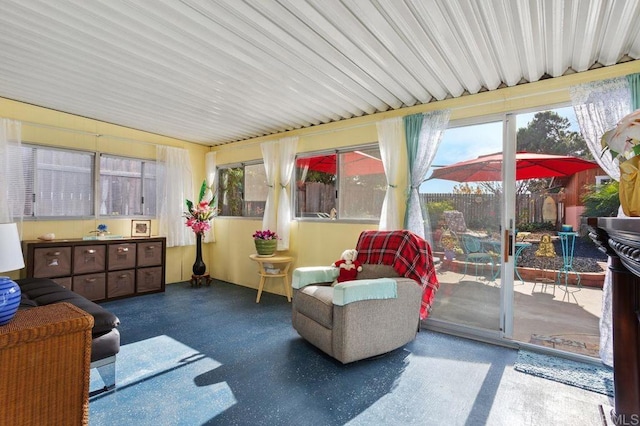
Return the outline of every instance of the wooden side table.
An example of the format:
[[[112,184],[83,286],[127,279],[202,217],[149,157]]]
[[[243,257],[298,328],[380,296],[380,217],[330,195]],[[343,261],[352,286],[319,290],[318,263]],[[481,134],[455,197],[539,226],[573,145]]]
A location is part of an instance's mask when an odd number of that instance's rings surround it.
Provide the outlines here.
[[[278,255],[269,257],[253,254],[248,257],[258,264],[260,279],[256,301],[256,303],[259,303],[265,282],[267,278],[282,278],[286,296],[288,301],[291,302],[291,288],[288,279],[288,272],[294,258],[290,256],[278,256]],[[273,265],[273,271],[272,269],[264,265]]]

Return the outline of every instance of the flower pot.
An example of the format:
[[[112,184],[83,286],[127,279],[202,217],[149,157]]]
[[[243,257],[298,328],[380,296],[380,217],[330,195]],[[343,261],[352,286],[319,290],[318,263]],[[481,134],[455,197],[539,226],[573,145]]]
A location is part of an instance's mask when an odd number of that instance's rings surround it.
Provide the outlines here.
[[[621,206],[626,216],[636,217],[640,216],[640,156],[635,156],[630,159],[620,163],[620,172],[619,195]]]
[[[454,251],[449,249],[445,249],[444,252],[444,256],[446,260],[454,260],[455,258],[455,253]]]
[[[270,256],[275,254],[277,247],[277,240],[275,239],[268,240],[258,239],[254,239],[256,250],[258,255],[265,256]]]

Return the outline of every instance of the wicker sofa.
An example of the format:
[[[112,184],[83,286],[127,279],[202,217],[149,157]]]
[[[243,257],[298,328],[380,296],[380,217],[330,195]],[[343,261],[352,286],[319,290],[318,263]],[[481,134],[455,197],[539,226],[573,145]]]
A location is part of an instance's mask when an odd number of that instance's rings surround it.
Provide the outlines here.
[[[67,302],[92,315],[94,319],[94,324],[92,329],[91,358],[91,368],[97,369],[105,385],[103,389],[93,391],[92,394],[102,391],[109,390],[115,387],[115,369],[116,355],[120,349],[120,335],[117,328],[120,322],[117,316],[91,301],[78,294],[59,285],[49,278],[25,278],[16,280],[21,289],[22,295],[20,309],[27,309],[31,307],[42,306],[62,302]]]
[[[0,326],[0,400],[4,402],[0,414],[0,425],[24,426],[37,425],[57,425],[74,426],[87,425],[89,416],[89,397],[91,342],[91,331],[94,322],[93,317],[86,312],[68,303],[63,302],[27,309],[19,309],[14,318],[7,324]]]

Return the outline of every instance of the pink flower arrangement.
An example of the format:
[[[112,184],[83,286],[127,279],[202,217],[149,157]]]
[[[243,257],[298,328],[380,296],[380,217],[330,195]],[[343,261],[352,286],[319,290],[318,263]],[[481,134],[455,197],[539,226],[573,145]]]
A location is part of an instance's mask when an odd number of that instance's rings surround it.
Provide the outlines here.
[[[216,200],[212,195],[207,196],[207,188],[206,181],[203,181],[200,192],[199,200],[198,204],[195,204],[189,200],[186,200],[187,211],[183,214],[186,219],[186,226],[191,228],[196,234],[202,234],[211,228],[210,222],[215,215],[215,211],[211,204]]]
[[[259,230],[254,233],[253,236],[254,239],[266,240],[270,240],[277,239],[279,238],[276,232],[271,231],[267,229],[268,230]]]

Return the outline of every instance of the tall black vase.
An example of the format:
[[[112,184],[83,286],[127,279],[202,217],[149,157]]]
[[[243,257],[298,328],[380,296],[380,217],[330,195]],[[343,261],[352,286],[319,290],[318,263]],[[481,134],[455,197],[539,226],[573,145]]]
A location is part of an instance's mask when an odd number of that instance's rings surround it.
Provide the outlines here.
[[[206,270],[206,265],[202,259],[202,233],[196,233],[196,239],[197,237],[196,246],[196,257],[195,262],[192,267],[193,275],[198,276],[204,275]]]

